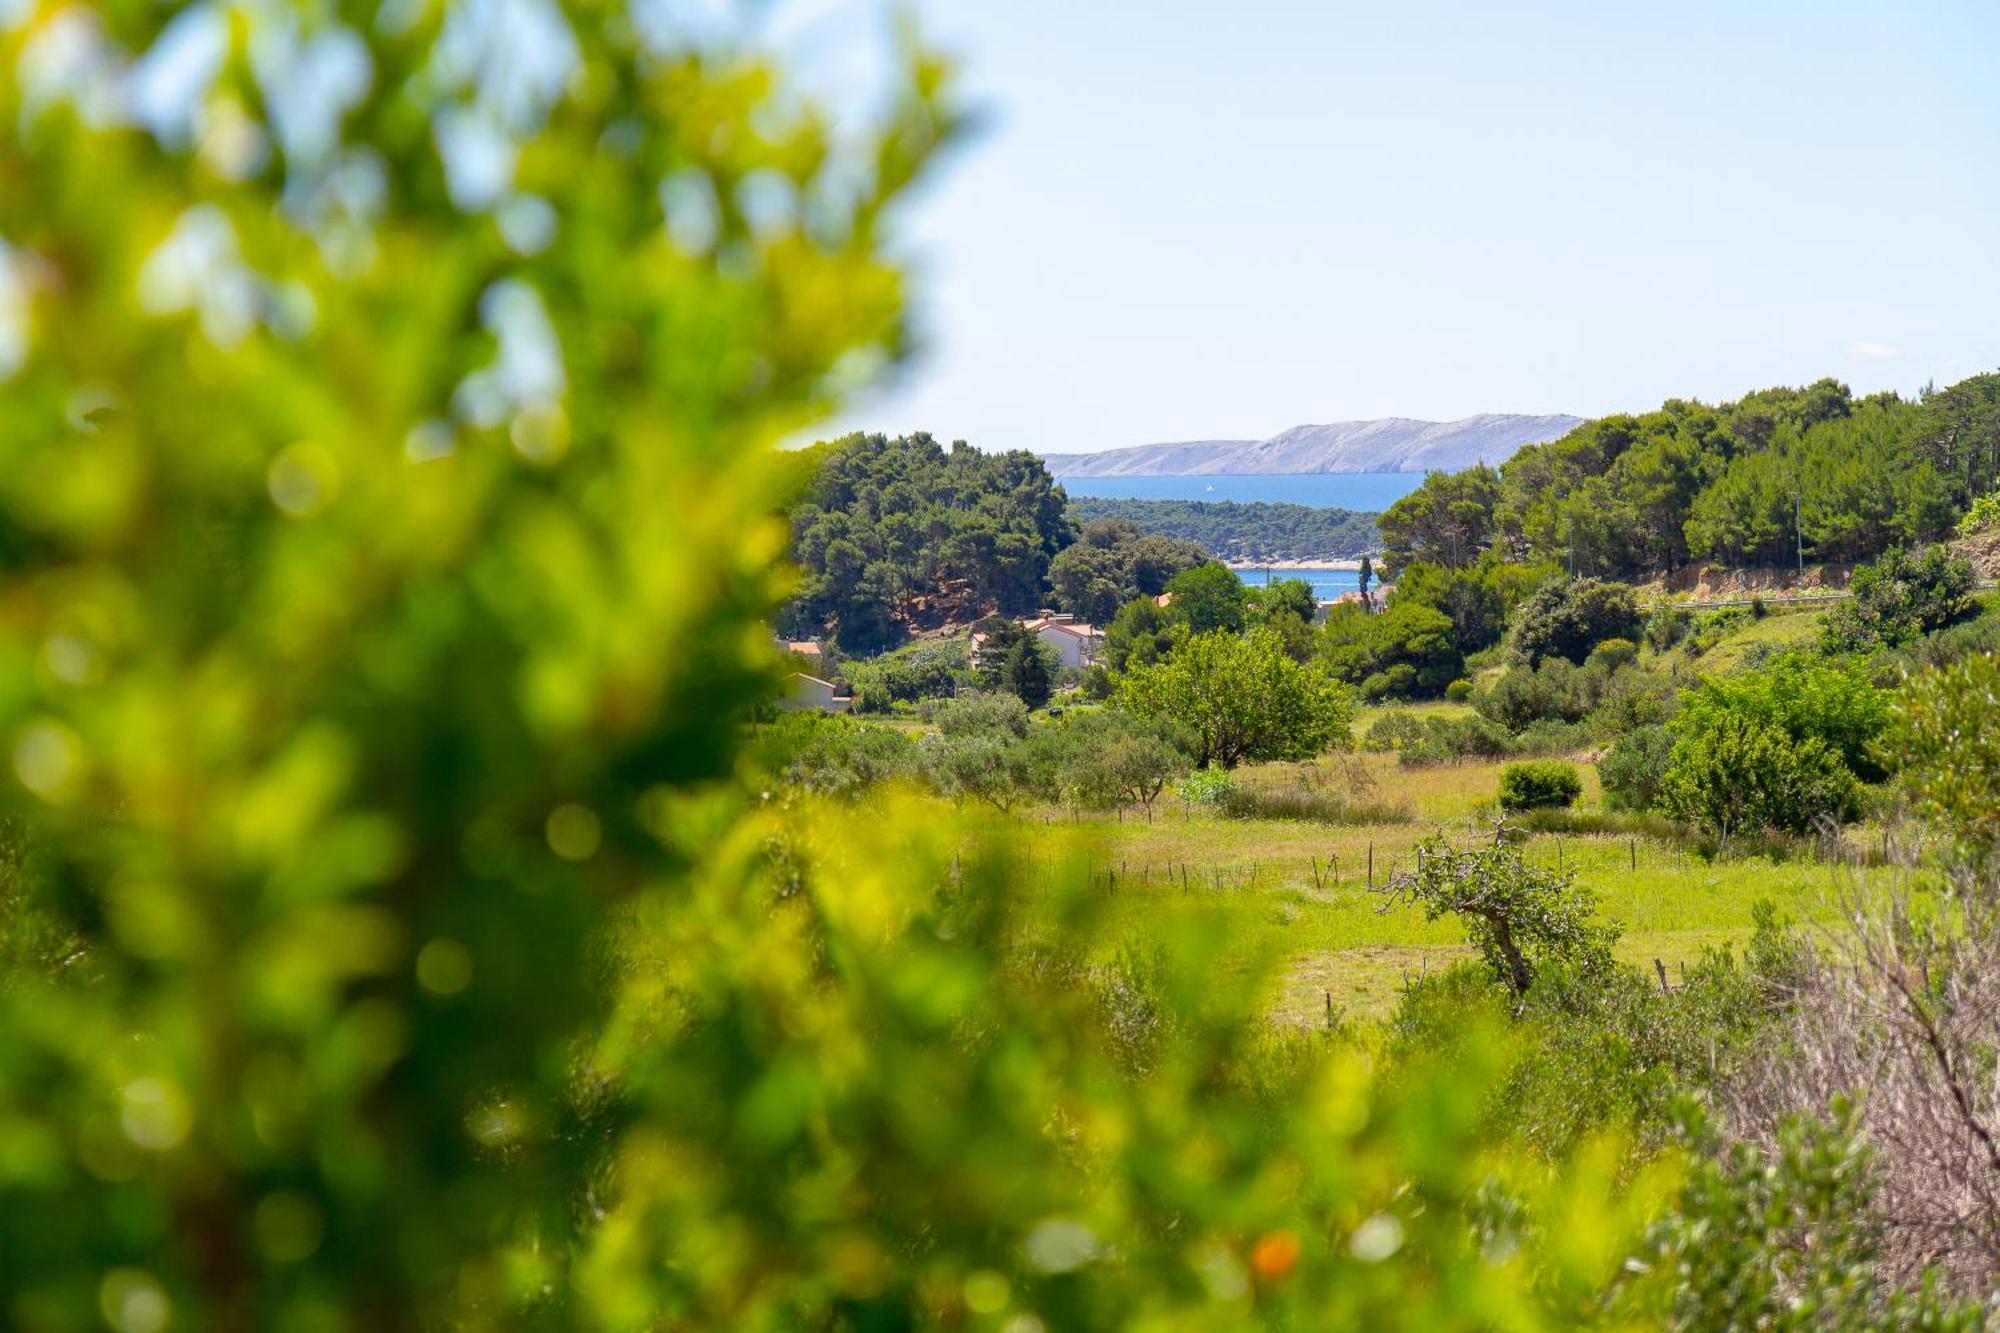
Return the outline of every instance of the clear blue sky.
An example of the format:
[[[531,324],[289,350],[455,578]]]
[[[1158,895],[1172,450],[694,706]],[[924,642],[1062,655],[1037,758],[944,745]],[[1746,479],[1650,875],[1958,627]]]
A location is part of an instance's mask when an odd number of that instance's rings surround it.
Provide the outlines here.
[[[906,376],[839,425],[964,437],[985,448],[1091,449],[1170,439],[1260,436],[1300,422],[1396,415],[1447,418],[1483,411],[1604,413],[1836,374],[1863,391],[1944,382],[2000,364],[2000,5],[1987,0],[1626,4],[1587,0],[1510,4],[1241,0],[926,0],[914,6],[930,32],[960,54],[987,122],[915,212],[927,351]],[[785,20],[797,49],[825,54],[884,12],[873,0],[811,0]]]

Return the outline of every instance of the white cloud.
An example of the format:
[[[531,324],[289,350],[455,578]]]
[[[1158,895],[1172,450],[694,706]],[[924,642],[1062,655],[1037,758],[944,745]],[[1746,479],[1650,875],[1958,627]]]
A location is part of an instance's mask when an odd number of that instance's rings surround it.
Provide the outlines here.
[[[1849,350],[1852,355],[1873,360],[1885,360],[1897,358],[1902,354],[1897,347],[1879,342],[1857,341],[1851,345]]]

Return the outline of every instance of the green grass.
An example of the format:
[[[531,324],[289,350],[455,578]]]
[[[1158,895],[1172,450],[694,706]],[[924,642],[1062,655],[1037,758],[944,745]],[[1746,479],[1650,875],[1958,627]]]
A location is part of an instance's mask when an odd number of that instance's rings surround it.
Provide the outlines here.
[[[1359,756],[1375,784],[1366,799],[1404,803],[1419,815],[1414,823],[1340,827],[1284,821],[1226,819],[1163,801],[1155,819],[1050,821],[1035,829],[1035,842],[1055,858],[1083,858],[1103,894],[1115,947],[1134,946],[1175,925],[1197,925],[1219,938],[1218,967],[1267,969],[1270,1011],[1284,1022],[1323,1022],[1328,1001],[1353,1018],[1382,1018],[1394,1008],[1405,980],[1464,956],[1464,929],[1454,921],[1425,922],[1419,911],[1388,906],[1367,884],[1371,849],[1377,886],[1410,860],[1415,843],[1443,825],[1464,838],[1477,835],[1495,792],[1501,762],[1400,770],[1389,756]],[[1599,894],[1605,916],[1625,928],[1617,953],[1650,972],[1657,958],[1673,973],[1711,947],[1748,938],[1754,903],[1767,897],[1801,920],[1827,917],[1835,869],[1807,860],[1705,861],[1666,842],[1618,835],[1536,835],[1526,846],[1530,860],[1576,870],[1579,881]],[[1295,783],[1306,766],[1269,764],[1241,772],[1244,783]],[[1316,781],[1340,791],[1333,761],[1322,761]],[[1596,805],[1595,773],[1583,768],[1588,788],[1581,809]]]
[[[1696,656],[1685,642],[1665,654],[1647,654],[1643,661],[1657,667],[1683,667],[1702,675],[1722,675],[1744,669],[1756,654],[1810,647],[1818,637],[1827,614],[1827,608],[1786,609],[1775,607],[1761,619],[1746,615],[1728,629],[1712,647]]]

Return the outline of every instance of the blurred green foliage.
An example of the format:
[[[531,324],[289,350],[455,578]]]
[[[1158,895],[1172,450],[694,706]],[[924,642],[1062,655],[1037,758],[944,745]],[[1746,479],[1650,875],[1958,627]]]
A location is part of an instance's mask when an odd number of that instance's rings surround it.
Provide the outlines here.
[[[1559,1328],[1646,1323],[1665,1295],[1625,1275],[1681,1172],[1676,1158],[1635,1159],[1618,1133],[1578,1132],[1560,1163],[1508,1151],[1484,1129],[1506,1046],[1500,1016],[1471,1020],[1384,1080],[1359,1048],[1265,1023],[1256,969],[1217,967],[1213,932],[1162,929],[1156,956],[1113,960],[1084,868],[1039,863],[917,798],[879,791],[867,809],[766,787],[744,725],[778,686],[767,621],[789,590],[779,562],[798,466],[774,448],[909,348],[893,208],[959,121],[944,68],[912,49],[883,117],[855,139],[752,56],[692,51],[619,3],[161,7],[14,5],[0,35],[0,224],[7,288],[0,450],[0,707],[8,836],[0,883],[0,1320],[24,1330],[518,1328]],[[1229,668],[1226,728],[1278,708],[1214,755],[1323,748],[1346,730],[1348,698],[1261,631],[1188,640]],[[133,100],[135,56],[188,81],[179,107]],[[827,764],[900,763],[895,741]]]

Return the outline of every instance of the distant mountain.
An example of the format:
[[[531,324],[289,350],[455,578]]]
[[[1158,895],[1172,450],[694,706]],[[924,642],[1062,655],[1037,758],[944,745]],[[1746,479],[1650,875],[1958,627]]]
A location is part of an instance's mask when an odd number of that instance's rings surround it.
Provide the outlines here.
[[[1043,456],[1055,477],[1161,476],[1233,474],[1305,474],[1455,471],[1482,461],[1498,465],[1523,446],[1556,439],[1585,421],[1570,415],[1484,414],[1444,423],[1402,418],[1296,426],[1264,440],[1216,440],[1134,446],[1086,454],[1051,454]]]

